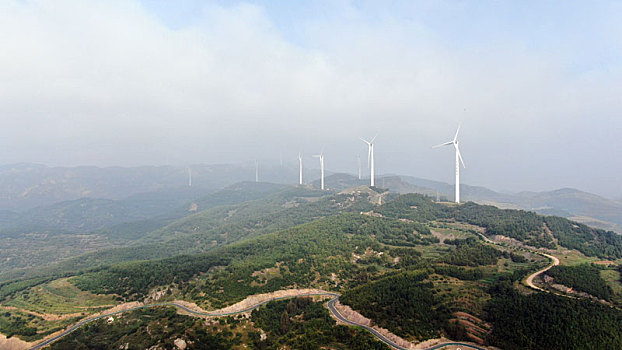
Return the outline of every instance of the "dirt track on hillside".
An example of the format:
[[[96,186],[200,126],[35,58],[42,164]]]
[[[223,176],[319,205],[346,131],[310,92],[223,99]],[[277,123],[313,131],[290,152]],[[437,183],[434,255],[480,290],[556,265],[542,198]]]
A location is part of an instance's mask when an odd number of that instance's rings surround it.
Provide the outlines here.
[[[547,271],[553,267],[559,265],[560,263],[559,259],[557,257],[544,253],[539,253],[553,261],[553,263],[546,267],[528,276],[525,280],[525,284],[534,289],[541,291],[545,291],[545,290],[533,284],[533,279],[537,276]]]

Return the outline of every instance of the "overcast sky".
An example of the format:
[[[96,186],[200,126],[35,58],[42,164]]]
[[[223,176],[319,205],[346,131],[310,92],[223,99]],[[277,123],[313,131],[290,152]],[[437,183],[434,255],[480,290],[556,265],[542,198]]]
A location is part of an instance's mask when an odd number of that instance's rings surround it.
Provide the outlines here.
[[[461,121],[461,150],[468,169],[463,171],[463,182],[503,190],[544,190],[570,186],[612,197],[622,194],[622,3],[603,1],[248,1],[132,1],[4,0],[0,2],[0,163],[35,162],[50,165],[143,165],[239,162],[255,159],[295,161],[298,151],[308,156],[325,149],[327,170],[356,172],[357,153],[365,160],[367,148],[358,138],[378,136],[375,151],[379,173],[396,173],[453,182],[453,149],[430,149],[432,145],[450,140]]]

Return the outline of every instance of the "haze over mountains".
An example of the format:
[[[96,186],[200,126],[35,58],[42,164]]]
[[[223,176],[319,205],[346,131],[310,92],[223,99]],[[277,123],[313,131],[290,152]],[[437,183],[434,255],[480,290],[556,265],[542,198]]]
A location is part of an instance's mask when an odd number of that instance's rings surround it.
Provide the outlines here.
[[[215,190],[220,189],[238,182],[255,180],[255,163],[241,164],[195,165],[189,167],[167,166],[117,167],[48,167],[43,165],[25,164],[7,165],[0,167],[0,228],[4,234],[10,233],[12,228],[23,231],[54,230],[73,232],[81,232],[98,229],[107,226],[144,219],[156,216]],[[574,189],[567,188],[543,192],[500,193],[480,186],[461,185],[464,200],[506,208],[533,210],[542,214],[563,216],[595,227],[622,232],[622,202]],[[421,193],[434,197],[453,198],[453,184],[401,175],[389,175],[377,177],[377,186],[401,193]],[[297,180],[297,168],[293,165],[267,164],[260,163],[260,182],[293,183]],[[355,176],[344,174],[334,174],[326,178],[326,186],[337,190],[368,183],[366,179],[358,180]],[[318,170],[305,168],[305,182],[316,180]],[[192,170],[192,187],[188,186],[188,168]]]

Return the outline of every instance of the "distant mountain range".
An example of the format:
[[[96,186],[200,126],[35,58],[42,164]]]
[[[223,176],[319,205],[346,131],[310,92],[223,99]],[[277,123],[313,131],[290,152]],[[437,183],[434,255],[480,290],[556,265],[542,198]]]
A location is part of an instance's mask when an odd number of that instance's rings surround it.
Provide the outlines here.
[[[483,187],[462,185],[461,190],[462,201],[471,201],[482,204],[488,204],[503,208],[523,209],[537,212],[546,215],[555,215],[565,217],[595,227],[622,233],[622,202],[610,199],[575,189],[566,188],[551,191],[537,192],[522,192],[515,194],[499,193]],[[408,192],[414,192],[435,196],[437,191],[443,197],[453,201],[454,186],[450,184],[405,176],[385,178],[386,187],[401,193]],[[409,188],[404,183],[414,186]]]
[[[48,205],[41,206],[18,213],[6,211],[0,212],[0,233],[4,236],[18,235],[24,233],[35,232],[59,234],[66,233],[86,233],[106,227],[129,222],[133,222],[167,214],[174,208],[179,208],[207,192],[191,191],[186,187],[173,190],[169,189],[141,194],[137,194],[118,200],[95,198],[83,198],[59,202]]]
[[[109,199],[116,200],[137,194],[189,187],[188,169],[192,170],[192,189],[220,189],[235,183],[255,180],[255,164],[254,164],[193,165],[186,167],[163,166],[119,167],[95,167],[91,166],[69,167],[50,167],[34,164],[17,164],[0,166],[0,210],[21,211],[65,201],[86,198]],[[260,163],[260,180],[264,182],[290,183],[298,179],[297,168],[275,165],[265,165]],[[4,215],[0,212],[0,221]]]
[[[14,226],[24,229],[51,228],[78,230],[90,230],[119,223],[133,221],[158,215],[163,210],[183,203],[215,190],[240,182],[255,180],[255,163],[249,164],[198,165],[187,167],[164,166],[124,167],[50,167],[32,164],[14,164],[0,167],[0,227],[8,228]],[[546,215],[558,215],[593,226],[622,233],[622,202],[574,189],[563,189],[541,192],[500,193],[484,187],[462,185],[462,200],[508,208],[531,210]],[[407,176],[378,176],[376,185],[400,193],[418,193],[453,201],[454,188],[453,184]],[[260,180],[264,182],[281,183],[294,183],[297,179],[297,167],[289,165],[260,164]],[[333,174],[326,177],[327,187],[338,190],[369,183],[348,174]],[[305,179],[318,178],[314,168],[305,171]],[[192,169],[192,187],[188,187],[188,168]]]

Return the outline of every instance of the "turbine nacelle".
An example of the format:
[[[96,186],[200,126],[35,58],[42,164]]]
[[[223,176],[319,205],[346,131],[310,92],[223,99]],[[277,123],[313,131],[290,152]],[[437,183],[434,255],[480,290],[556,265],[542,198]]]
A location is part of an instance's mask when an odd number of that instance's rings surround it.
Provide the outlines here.
[[[459,149],[459,145],[458,136],[460,129],[460,125],[459,125],[453,140],[440,144],[431,147],[434,148],[438,148],[443,146],[452,145],[453,145],[458,156],[459,160],[462,164],[463,168],[466,168],[462,157]]]

